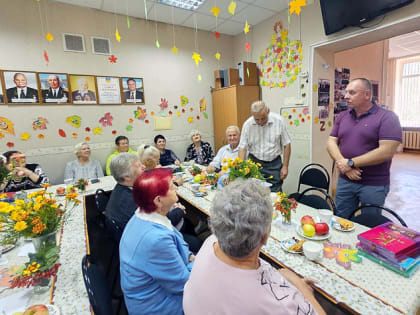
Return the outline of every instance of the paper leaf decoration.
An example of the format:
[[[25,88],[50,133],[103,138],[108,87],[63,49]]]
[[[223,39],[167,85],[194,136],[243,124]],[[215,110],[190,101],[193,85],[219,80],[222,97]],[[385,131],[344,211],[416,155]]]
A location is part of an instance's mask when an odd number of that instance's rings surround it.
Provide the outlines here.
[[[142,109],[139,105],[137,108],[138,109],[134,111],[134,117],[140,120],[144,120],[146,116],[146,109]]]
[[[220,60],[221,54],[217,51],[215,55],[214,55],[217,60]]]
[[[93,130],[93,134],[97,135],[101,135],[102,133],[102,128],[98,126],[97,128],[96,126]]]
[[[356,262],[360,262],[362,261],[361,257],[357,255],[357,249],[352,249],[350,245],[346,244],[336,243],[324,242],[324,257],[331,259],[335,259],[337,264],[342,266],[347,269],[350,269],[351,265],[351,261]]]
[[[285,117],[285,119],[288,115],[289,114],[285,111],[284,113],[283,111],[283,117]]]
[[[32,124],[33,130],[43,130],[47,129],[47,125],[48,121],[47,119],[42,117],[39,117],[35,120],[34,120]]]
[[[15,135],[13,124],[13,122],[8,119],[4,117],[0,117],[0,131],[6,133],[12,134]]]
[[[26,133],[22,133],[21,136],[21,140],[25,140],[24,141],[28,140],[31,136],[29,133],[25,132]]]
[[[99,123],[103,125],[104,127],[108,126],[112,126],[112,124],[113,116],[109,113],[111,112],[107,112],[99,121]]]
[[[117,130],[112,130],[112,134],[114,135],[117,134]]]
[[[86,138],[85,136],[85,141],[88,142],[92,139],[88,136]]]
[[[39,134],[38,137],[39,139],[43,139],[46,137],[42,134]]]
[[[129,16],[127,16],[126,20],[127,18],[127,28],[130,29],[131,25]]]
[[[159,48],[160,48],[160,44],[158,40],[156,40],[155,43],[156,47]]]
[[[135,121],[131,118],[129,118],[129,122],[130,124],[134,122]]]
[[[182,113],[185,113],[185,108],[183,108],[182,111]]]
[[[300,40],[292,41],[287,37],[287,30],[283,30],[280,22],[276,22],[274,26],[275,34],[272,35],[269,46],[261,52],[258,62],[258,67],[260,82],[260,86],[267,86],[271,88],[279,87],[281,88],[286,87],[295,81],[302,68],[302,44]]]
[[[86,132],[90,132],[91,131],[90,127],[86,127],[85,130]]]
[[[194,122],[194,119],[191,115],[190,117],[188,117],[187,121],[189,122],[187,123],[191,123],[190,124]]]
[[[14,147],[14,143],[12,142],[8,142],[6,143],[7,147],[11,148]]]
[[[111,55],[108,59],[110,63],[117,63],[117,58],[113,55]]]
[[[202,79],[202,77],[200,73],[198,76],[198,81],[201,81]]]
[[[300,15],[301,9],[301,7],[306,6],[306,0],[294,0],[289,3],[289,13],[290,15],[294,13],[297,13],[295,14]]]
[[[228,12],[232,15],[236,14],[235,13],[236,6],[236,2],[235,1],[231,1],[228,7]]]
[[[133,127],[132,125],[127,125],[126,128],[127,131],[132,131]]]
[[[245,50],[248,52],[250,49],[250,45],[247,41],[247,43],[245,43]]]
[[[206,110],[206,102],[204,98],[203,97],[200,101],[200,112],[202,112]]]
[[[198,120],[200,120],[200,116],[197,115],[196,118]]]
[[[46,50],[45,49],[43,55],[46,62],[48,63],[49,62],[49,58],[48,54]]]
[[[314,120],[315,123],[319,123],[319,118],[317,116]]]
[[[214,32],[215,37],[218,38],[220,37],[220,33],[216,31],[217,32]]]
[[[202,60],[200,56],[201,55],[195,52],[193,52],[192,58],[195,62],[198,67],[199,63],[199,62],[203,61]]]
[[[47,33],[45,36],[46,39],[51,42],[54,38],[52,34],[51,33]]]
[[[218,7],[214,7],[209,11],[213,13],[215,17],[219,17],[218,16],[220,12],[220,9]]]
[[[194,108],[192,107],[190,107],[190,111],[193,112],[194,110]]]
[[[208,115],[207,112],[203,112],[203,115],[205,119],[208,119]]]
[[[162,110],[166,109],[167,107],[168,109],[168,100],[167,102],[166,98],[161,98],[161,104],[160,102],[159,106],[161,109]]]
[[[181,102],[181,106],[184,106],[188,104],[189,102],[189,101],[188,97],[182,95],[180,98]]]
[[[248,23],[246,19],[246,23],[244,29],[244,33],[247,34],[248,33],[250,29],[250,25]]]
[[[116,28],[115,35],[116,40],[119,42],[120,42],[121,38],[119,33],[118,28]]]
[[[58,132],[60,136],[65,138],[66,136],[66,134],[64,130],[63,129],[59,129]]]
[[[177,116],[180,117],[181,116],[181,112],[179,111],[177,111]]]
[[[178,48],[174,45],[172,48],[172,52],[175,54],[179,53],[178,52]]]
[[[77,115],[71,115],[73,116],[68,116],[66,119],[66,123],[67,123],[77,128],[79,128],[81,125],[81,117]]]
[[[0,132],[0,138],[4,138],[6,136],[4,134]]]
[[[309,108],[307,107],[305,107],[302,111],[303,114],[305,115],[309,113]]]
[[[249,70],[248,66],[246,70],[247,74],[248,79],[250,75]]]
[[[78,134],[76,133],[72,133],[72,138],[77,138],[78,136]]]

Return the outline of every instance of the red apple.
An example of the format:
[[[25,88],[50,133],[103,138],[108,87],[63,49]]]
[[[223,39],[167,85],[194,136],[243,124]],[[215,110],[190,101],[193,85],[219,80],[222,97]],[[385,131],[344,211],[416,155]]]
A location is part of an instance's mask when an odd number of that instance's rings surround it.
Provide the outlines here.
[[[45,305],[39,304],[38,305],[34,305],[26,309],[23,315],[48,315],[49,313],[48,309]]]
[[[306,215],[301,218],[301,224],[302,226],[306,224],[315,225],[315,223],[312,217],[308,215]]]
[[[56,193],[60,195],[64,194],[65,192],[65,188],[63,187],[59,187],[56,189]]]
[[[327,224],[325,223],[316,223],[315,226],[315,231],[317,235],[324,235],[328,233],[329,232],[329,228]]]

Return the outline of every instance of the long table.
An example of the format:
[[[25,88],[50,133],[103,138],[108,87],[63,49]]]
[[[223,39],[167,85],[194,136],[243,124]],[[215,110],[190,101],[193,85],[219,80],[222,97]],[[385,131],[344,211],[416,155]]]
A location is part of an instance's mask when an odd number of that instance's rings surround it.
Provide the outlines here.
[[[281,247],[281,240],[293,237],[301,238],[294,229],[290,230],[277,224],[272,224],[271,233],[267,243],[262,249],[263,254],[278,265],[292,270],[303,277],[318,280],[314,288],[333,302],[352,312],[364,314],[415,314],[420,307],[420,271],[416,272],[410,279],[405,278],[384,267],[365,258],[359,263],[352,262],[351,269],[346,269],[336,263],[334,259],[323,258],[319,261],[310,261],[302,255],[287,253]],[[206,197],[196,197],[191,187],[191,183],[187,182],[182,186],[178,188],[178,195],[206,215],[210,216],[212,201],[215,195],[215,191],[210,190]],[[369,228],[355,223],[355,229],[350,232],[343,232],[330,228],[330,242],[348,244],[354,247],[358,241],[356,236]],[[302,216],[306,215],[317,216],[317,210],[299,203],[296,212],[292,214],[292,221],[299,222]]]

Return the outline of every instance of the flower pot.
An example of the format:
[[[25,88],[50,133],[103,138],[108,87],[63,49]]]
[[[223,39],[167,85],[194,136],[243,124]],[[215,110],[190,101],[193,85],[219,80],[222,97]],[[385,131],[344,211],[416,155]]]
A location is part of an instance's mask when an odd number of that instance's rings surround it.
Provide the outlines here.
[[[54,232],[44,235],[38,237],[34,237],[32,238],[32,242],[37,253],[42,249],[44,248],[48,248],[53,247],[57,245],[56,234],[57,234],[55,230]]]

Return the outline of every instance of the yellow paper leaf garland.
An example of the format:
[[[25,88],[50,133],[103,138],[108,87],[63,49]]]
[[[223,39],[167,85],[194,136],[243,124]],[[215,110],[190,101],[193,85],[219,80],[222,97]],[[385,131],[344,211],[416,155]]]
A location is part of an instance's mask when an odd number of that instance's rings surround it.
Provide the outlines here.
[[[97,135],[101,135],[102,134],[102,130],[101,127],[97,126],[99,127],[95,127],[93,130],[93,134]]]
[[[24,141],[28,140],[31,136],[29,133],[25,132],[26,133],[22,133],[21,136],[21,140],[25,140]]]
[[[248,23],[246,19],[246,23],[244,29],[244,33],[247,34],[248,33],[250,29],[250,25]]]
[[[115,35],[115,36],[116,39],[119,43],[121,39],[118,28],[116,28]]]
[[[232,0],[229,5],[228,8],[228,12],[232,15],[236,14],[235,13],[236,6],[236,2]]]
[[[209,11],[213,13],[215,17],[219,17],[218,16],[220,12],[220,9],[218,7],[214,7]]]
[[[195,62],[198,67],[199,63],[200,62],[202,61],[200,54],[199,54],[194,51],[192,57],[192,58]]]
[[[220,60],[221,54],[217,51],[215,55],[214,55],[217,60]]]
[[[46,34],[45,37],[47,40],[51,42],[54,38],[52,34],[50,32]]]
[[[159,48],[160,48],[160,44],[158,40],[156,40],[155,43],[156,47]]]
[[[175,54],[179,53],[178,52],[178,48],[174,45],[172,48],[172,52]]]
[[[301,7],[306,6],[306,0],[294,0],[289,3],[289,13],[290,15],[294,13],[297,13],[295,14],[300,15],[301,9]]]

